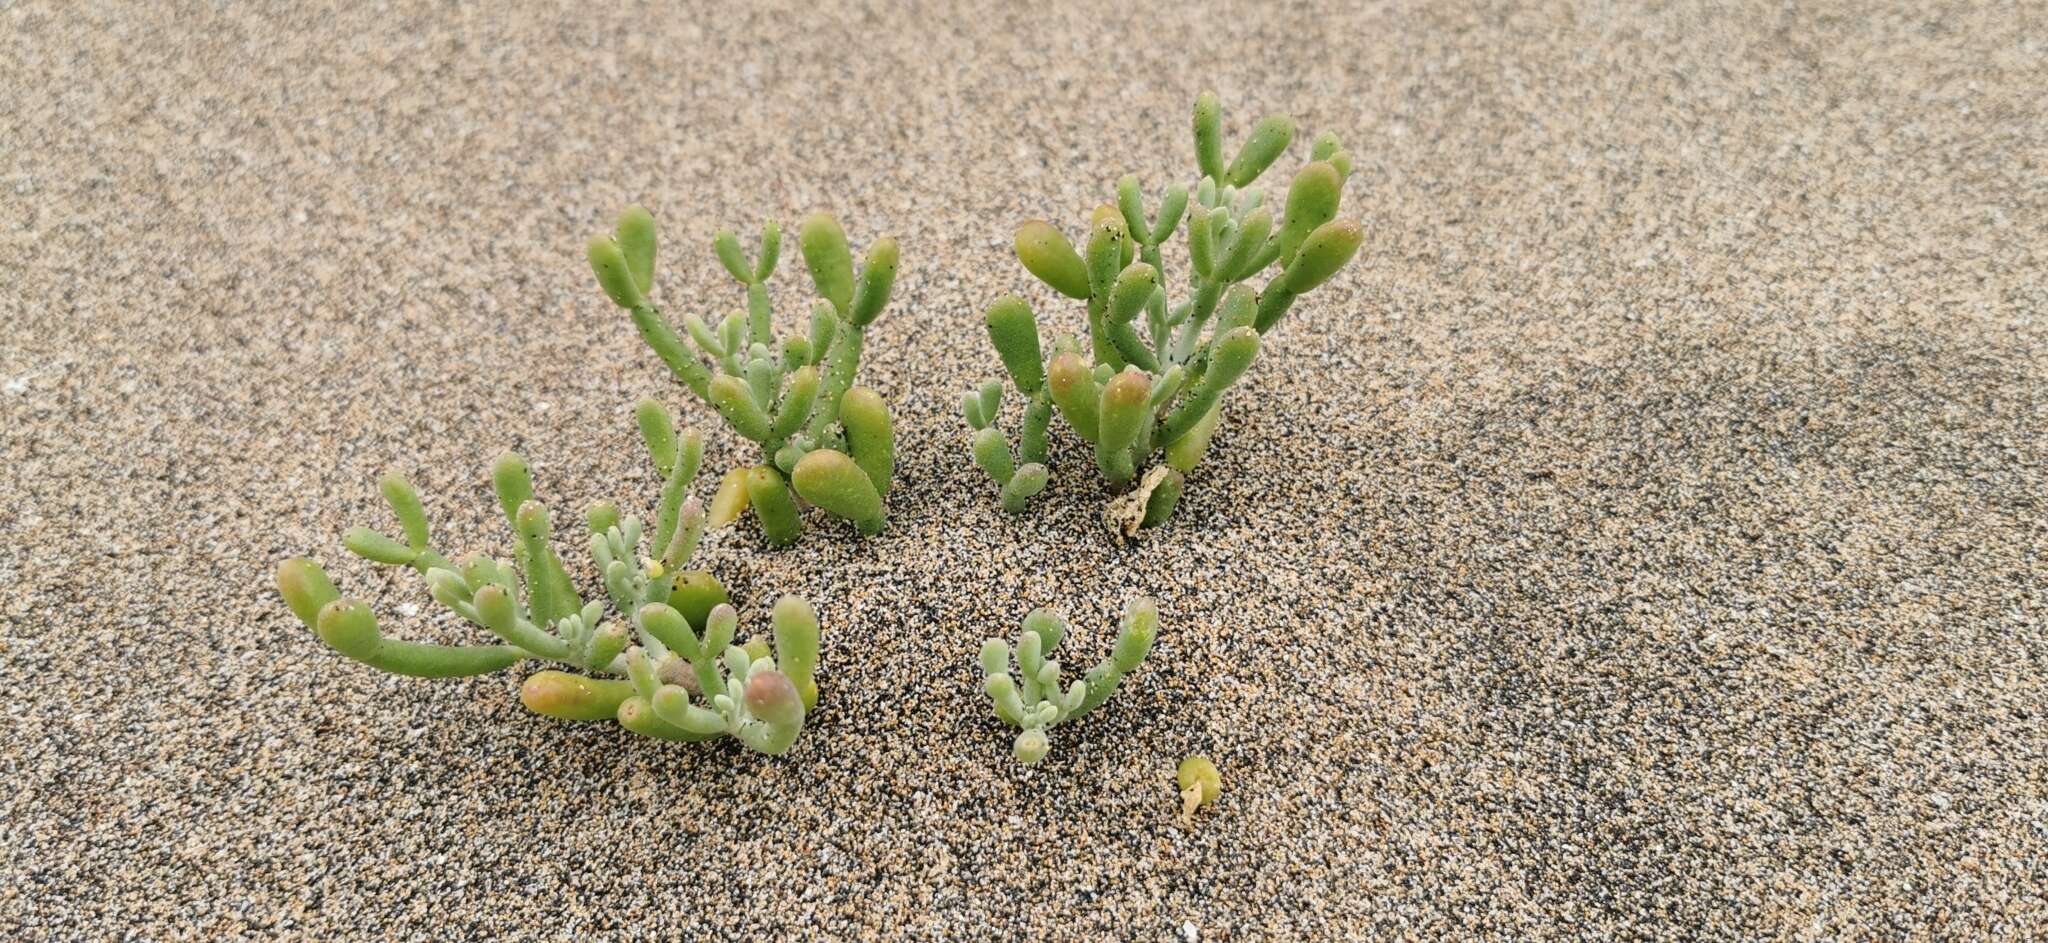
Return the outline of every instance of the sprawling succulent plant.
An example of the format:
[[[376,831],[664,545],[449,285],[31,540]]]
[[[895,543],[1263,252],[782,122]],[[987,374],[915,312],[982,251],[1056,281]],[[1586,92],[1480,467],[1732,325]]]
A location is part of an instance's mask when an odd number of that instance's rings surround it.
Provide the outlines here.
[[[1109,522],[1127,537],[1167,520],[1180,498],[1186,476],[1203,457],[1219,418],[1219,400],[1250,368],[1265,335],[1282,320],[1296,300],[1329,279],[1353,257],[1363,237],[1359,224],[1335,219],[1351,161],[1331,134],[1314,141],[1310,162],[1297,173],[1277,214],[1255,183],[1294,137],[1292,119],[1275,114],[1260,122],[1227,165],[1223,162],[1218,101],[1206,93],[1195,103],[1193,128],[1200,178],[1192,189],[1175,183],[1163,192],[1156,215],[1148,219],[1138,180],[1128,175],[1119,182],[1117,203],[1096,208],[1081,252],[1050,222],[1030,220],[1018,229],[1014,248],[1027,270],[1059,293],[1086,303],[1086,344],[1062,334],[1044,357],[1039,321],[1023,298],[1008,295],[989,306],[985,325],[1012,384],[1026,401],[1016,448],[998,426],[1004,385],[992,380],[963,399],[975,461],[1000,485],[1003,508],[1016,513],[1047,484],[1047,429],[1055,409],[1081,438],[1092,444],[1099,471],[1114,487],[1131,490],[1111,504]],[[1184,227],[1192,272],[1187,295],[1176,301],[1168,295],[1161,246]],[[1255,293],[1247,281],[1275,266],[1277,270]]]
[[[801,537],[802,526],[790,489],[807,502],[851,522],[866,536],[882,531],[886,517],[884,500],[894,477],[894,437],[888,405],[873,390],[853,385],[867,330],[887,304],[898,268],[899,250],[894,238],[882,237],[870,245],[857,275],[844,231],[832,216],[815,212],[801,224],[798,243],[820,300],[812,309],[808,332],[775,337],[767,284],[780,258],[781,229],[772,221],[763,226],[757,257],[750,260],[730,230],[716,234],[714,254],[746,291],[747,310],[728,315],[714,328],[695,314],[685,314],[682,333],[651,303],[657,237],[653,216],[636,205],[623,212],[612,235],[596,237],[588,247],[589,263],[608,298],[628,312],[642,337],[684,386],[714,409],[736,433],[760,446],[761,463],[732,469],[721,482],[709,514],[709,527],[722,527],[752,508],[770,544],[785,547]]]
[[[1000,720],[1021,730],[1013,745],[1013,756],[1028,766],[1041,761],[1050,749],[1046,729],[1092,711],[1114,694],[1124,676],[1133,671],[1148,653],[1158,630],[1158,612],[1151,600],[1139,599],[1126,605],[1113,652],[1063,690],[1060,663],[1046,656],[1065,637],[1066,621],[1057,611],[1041,608],[1026,615],[1014,649],[998,638],[986,641],[981,651],[984,687]],[[1013,655],[1018,672],[1014,677],[1010,671]]]
[[[515,453],[499,458],[492,475],[495,493],[516,538],[511,563],[477,552],[452,561],[431,548],[429,523],[414,486],[395,474],[380,480],[380,491],[401,525],[403,540],[363,527],[347,532],[346,548],[377,563],[409,567],[423,576],[435,601],[500,638],[496,645],[436,645],[387,638],[367,605],[342,597],[320,565],[304,557],[285,560],[277,572],[278,587],[291,610],[328,645],[346,656],[387,672],[427,678],[491,673],[529,659],[558,662],[584,674],[547,669],[525,679],[521,702],[538,713],[566,720],[614,720],[633,733],[675,740],[700,740],[729,735],[760,752],[776,754],[789,749],[816,701],[814,674],[819,648],[818,622],[809,603],[784,596],[773,609],[773,649],[764,640],[733,646],[738,618],[721,583],[707,572],[686,569],[706,526],[706,513],[688,492],[702,461],[702,438],[692,431],[678,436],[667,410],[646,400],[637,409],[641,433],[663,482],[652,534],[610,502],[593,505],[586,513],[590,549],[605,595],[585,603],[555,549],[549,509],[535,499],[529,466]]]

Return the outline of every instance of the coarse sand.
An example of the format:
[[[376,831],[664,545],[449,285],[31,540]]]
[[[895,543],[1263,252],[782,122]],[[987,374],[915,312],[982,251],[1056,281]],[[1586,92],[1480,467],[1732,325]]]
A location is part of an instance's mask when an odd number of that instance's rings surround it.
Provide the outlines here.
[[[0,939],[1495,939],[2038,939],[2048,936],[2047,466],[2048,16],[2038,4],[1382,4],[893,6],[377,3],[310,5],[0,1],[0,859]],[[708,409],[686,400],[591,281],[581,245],[633,200],[666,225],[660,296],[671,312],[723,313],[740,298],[707,249],[714,229],[831,209],[859,244],[891,232],[905,247],[896,301],[872,334],[863,376],[895,404],[902,447],[889,531],[869,541],[820,516],[797,550],[765,552],[750,525],[718,535],[704,553],[757,627],[776,594],[806,594],[826,621],[822,707],[789,756],[657,742],[528,715],[515,700],[518,672],[443,683],[385,677],[322,648],[279,604],[270,575],[283,556],[315,554],[405,638],[475,641],[408,578],[348,559],[338,543],[350,524],[389,526],[373,478],[395,469],[419,482],[448,549],[509,551],[484,481],[496,452],[522,449],[557,508],[654,498],[628,408],[659,393],[708,434],[714,471],[746,455]],[[1272,334],[1172,525],[1137,547],[1101,530],[1102,486],[1070,439],[1033,513],[1009,518],[967,455],[957,395],[999,368],[978,327],[987,301],[1020,290],[1066,331],[1080,322],[1009,255],[1013,225],[1036,215],[1076,228],[1126,171],[1156,187],[1193,176],[1187,107],[1204,88],[1220,93],[1232,141],[1268,110],[1292,112],[1304,133],[1278,169],[1291,175],[1314,132],[1337,131],[1357,160],[1345,207],[1370,234],[1357,260]],[[1071,613],[1070,665],[1106,652],[1116,609],[1133,593],[1156,596],[1166,622],[1153,656],[1106,708],[1056,732],[1050,759],[1023,770],[979,691],[976,648],[1039,604]],[[1191,751],[1216,758],[1225,791],[1191,829],[1179,824],[1171,772]],[[775,296],[793,326],[808,282],[787,271]]]

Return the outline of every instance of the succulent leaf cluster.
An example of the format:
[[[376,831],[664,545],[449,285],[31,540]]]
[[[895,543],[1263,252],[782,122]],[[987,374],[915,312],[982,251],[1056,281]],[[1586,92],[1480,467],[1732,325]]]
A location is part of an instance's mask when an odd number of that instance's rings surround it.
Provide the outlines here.
[[[777,547],[793,544],[803,532],[795,497],[853,523],[864,536],[881,532],[886,522],[885,498],[894,474],[894,434],[888,405],[871,389],[854,385],[867,330],[887,306],[900,260],[896,240],[884,236],[870,245],[857,272],[844,230],[832,216],[814,212],[798,228],[799,249],[820,300],[811,309],[808,330],[776,337],[767,285],[781,258],[782,229],[773,220],[764,225],[752,259],[730,230],[717,233],[713,251],[727,272],[745,289],[746,305],[713,325],[695,314],[684,314],[682,332],[650,301],[658,238],[650,212],[634,205],[621,214],[613,233],[592,239],[588,260],[601,288],[615,304],[628,310],[639,333],[685,388],[716,411],[733,431],[760,447],[760,463],[731,469],[722,479],[709,512],[709,527],[723,527],[752,509],[767,541]]]
[[[1037,315],[1015,295],[997,299],[986,311],[985,325],[1011,384],[1026,402],[1015,449],[999,425],[1004,384],[993,380],[963,399],[975,462],[999,484],[1004,509],[1017,513],[1046,485],[1046,431],[1055,410],[1075,433],[1093,446],[1096,467],[1113,488],[1132,491],[1111,505],[1110,524],[1128,536],[1164,522],[1176,507],[1186,478],[1205,453],[1219,417],[1220,401],[1253,364],[1265,335],[1281,322],[1297,299],[1325,282],[1353,258],[1363,238],[1357,222],[1336,219],[1351,160],[1332,134],[1319,137],[1276,208],[1256,182],[1287,148],[1295,133],[1292,119],[1277,114],[1261,120],[1227,164],[1223,161],[1220,106],[1206,93],[1194,107],[1193,130],[1200,177],[1193,186],[1168,185],[1150,214],[1136,176],[1121,179],[1115,203],[1096,207],[1079,248],[1051,223],[1031,219],[1017,229],[1014,250],[1027,270],[1057,292],[1085,304],[1085,342],[1068,333],[1053,339],[1048,359]],[[1176,299],[1168,290],[1161,247],[1184,229],[1191,269],[1186,290]],[[1249,282],[1271,271],[1256,291]]]
[[[603,593],[585,602],[558,553],[549,508],[536,499],[528,463],[515,453],[501,457],[492,470],[493,489],[515,539],[511,561],[473,552],[453,561],[432,548],[429,523],[416,489],[397,474],[381,478],[380,491],[401,526],[402,540],[364,527],[350,530],[343,541],[350,551],[373,562],[411,568],[422,576],[436,602],[499,638],[497,644],[445,646],[386,638],[366,604],[342,597],[321,566],[305,557],[286,560],[277,571],[278,586],[289,608],[332,649],[380,670],[423,678],[491,673],[529,659],[556,662],[582,674],[550,669],[528,677],[521,688],[522,703],[538,713],[566,720],[613,720],[634,733],[667,739],[700,740],[730,735],[759,752],[777,754],[789,749],[814,703],[819,634],[815,611],[803,600],[787,595],[773,608],[773,650],[763,641],[734,646],[738,618],[722,584],[708,572],[686,569],[707,526],[707,514],[688,492],[701,464],[704,443],[693,430],[678,435],[666,409],[646,400],[636,410],[643,438],[663,482],[652,529],[605,501],[585,512],[588,543]]]
[[[1135,670],[1150,650],[1158,629],[1158,612],[1152,601],[1138,598],[1125,606],[1113,652],[1063,688],[1060,662],[1047,657],[1066,634],[1066,621],[1057,611],[1041,608],[1026,615],[1014,647],[997,638],[986,641],[981,652],[984,686],[999,719],[1020,730],[1013,746],[1013,755],[1021,764],[1032,765],[1042,760],[1049,750],[1048,728],[1083,715],[1101,705],[1116,691],[1124,676]],[[1013,657],[1018,672],[1011,674]]]

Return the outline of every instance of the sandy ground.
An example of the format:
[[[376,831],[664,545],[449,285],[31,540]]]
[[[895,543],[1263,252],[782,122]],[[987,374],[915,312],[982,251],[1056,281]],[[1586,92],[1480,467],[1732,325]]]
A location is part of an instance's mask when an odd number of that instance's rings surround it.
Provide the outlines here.
[[[0,936],[8,939],[457,938],[1266,939],[2015,939],[2048,933],[2048,628],[2044,628],[2048,255],[2048,17],[2036,6],[1539,8],[1293,4],[1173,12],[1037,2],[1012,12],[542,6],[488,11],[400,1],[285,13],[244,4],[0,4],[0,691]],[[894,232],[906,248],[897,301],[872,338],[866,378],[895,401],[905,444],[889,533],[866,543],[827,523],[790,553],[732,532],[706,555],[756,617],[777,592],[806,593],[828,621],[823,710],[789,757],[657,743],[528,716],[514,700],[517,673],[440,684],[381,676],[321,648],[278,604],[268,574],[282,556],[315,553],[410,638],[469,639],[413,582],[344,559],[341,531],[384,520],[372,478],[394,468],[418,480],[451,547],[507,551],[483,484],[497,450],[524,449],[558,506],[654,497],[626,410],[637,395],[678,391],[590,282],[580,245],[626,201],[645,200],[668,224],[663,297],[712,314],[738,302],[706,248],[716,226],[834,209],[859,241]],[[1348,203],[1371,235],[1353,268],[1299,307],[1256,368],[1171,529],[1141,548],[1117,547],[1092,522],[1103,494],[1073,449],[1036,515],[1007,519],[965,454],[957,391],[998,369],[975,325],[988,298],[1031,287],[1007,246],[1020,218],[1078,219],[1127,170],[1153,184],[1192,173],[1185,108],[1204,87],[1222,94],[1233,137],[1268,109],[1343,135],[1358,163]],[[1074,663],[1107,650],[1113,613],[1130,592],[1155,594],[1167,619],[1155,656],[1109,708],[1058,734],[1050,761],[1022,771],[977,688],[976,645],[1042,603],[1075,615]],[[1170,770],[1189,751],[1216,757],[1227,791],[1192,831],[1177,824]],[[722,429],[710,439],[717,468],[743,455]],[[788,318],[805,280],[781,281]]]

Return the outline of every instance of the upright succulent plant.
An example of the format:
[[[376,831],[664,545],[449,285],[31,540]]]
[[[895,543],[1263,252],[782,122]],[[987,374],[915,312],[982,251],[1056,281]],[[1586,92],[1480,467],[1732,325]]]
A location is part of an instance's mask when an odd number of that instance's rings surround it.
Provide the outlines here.
[[[687,567],[707,523],[697,499],[685,497],[702,461],[702,438],[690,430],[679,437],[665,408],[646,400],[637,408],[641,432],[663,483],[650,545],[641,521],[609,503],[594,504],[585,514],[590,549],[606,597],[584,602],[555,548],[549,508],[535,500],[531,475],[523,458],[511,453],[498,460],[491,476],[498,500],[516,539],[511,563],[473,552],[453,562],[431,548],[429,523],[414,486],[394,474],[380,480],[380,490],[401,525],[403,540],[362,527],[350,530],[343,541],[350,551],[375,562],[412,568],[423,576],[435,601],[499,637],[500,644],[453,646],[415,643],[384,637],[367,605],[342,597],[319,564],[303,557],[283,561],[276,579],[289,608],[331,648],[373,667],[401,675],[441,677],[487,674],[531,658],[561,663],[587,675],[547,669],[525,679],[521,702],[538,713],[566,720],[614,719],[633,733],[673,740],[705,740],[729,734],[760,753],[778,754],[790,748],[816,698],[814,675],[820,639],[815,613],[806,601],[787,595],[773,608],[773,655],[765,642],[733,646],[738,617],[716,577]]]
[[[1062,690],[1060,662],[1045,657],[1065,635],[1066,623],[1058,612],[1042,608],[1027,614],[1014,648],[997,638],[986,641],[980,654],[987,692],[1000,719],[1021,731],[1013,746],[1013,756],[1026,766],[1038,763],[1050,749],[1046,729],[1094,710],[1114,693],[1124,676],[1133,671],[1148,653],[1158,630],[1158,613],[1152,601],[1139,598],[1126,606],[1114,650],[1081,677]],[[1018,672],[1014,678],[1010,672],[1013,653]]]
[[[1028,220],[1017,231],[1014,248],[1027,270],[1061,294],[1086,303],[1086,343],[1061,335],[1045,359],[1038,320],[1024,299],[1008,295],[989,306],[985,325],[1011,382],[1026,401],[1016,448],[998,426],[1004,384],[992,380],[963,400],[976,462],[1000,485],[1003,508],[1016,513],[1047,483],[1047,429],[1055,409],[1093,449],[1100,473],[1117,489],[1133,489],[1110,506],[1109,523],[1129,537],[1167,520],[1180,498],[1186,476],[1203,457],[1219,418],[1220,400],[1251,366],[1265,335],[1278,325],[1298,298],[1325,282],[1351,259],[1363,238],[1359,224],[1335,219],[1352,162],[1330,133],[1315,139],[1310,162],[1295,174],[1282,207],[1268,207],[1256,182],[1286,149],[1294,134],[1292,119],[1273,114],[1260,122],[1227,165],[1223,160],[1219,105],[1208,93],[1194,105],[1193,131],[1200,178],[1191,189],[1175,183],[1162,193],[1156,214],[1148,218],[1137,177],[1121,178],[1115,204],[1096,207],[1080,252],[1053,224]],[[1176,301],[1167,291],[1161,248],[1184,222],[1191,270],[1187,293]],[[1256,292],[1247,282],[1270,268],[1276,270]]]
[[[864,536],[881,532],[887,519],[884,501],[893,479],[894,437],[888,406],[873,390],[853,385],[867,330],[886,306],[898,267],[899,251],[894,238],[879,238],[869,247],[857,275],[845,234],[834,217],[816,212],[804,220],[799,233],[799,246],[820,300],[812,309],[808,332],[775,337],[767,284],[780,258],[781,230],[774,221],[763,225],[758,256],[750,260],[731,231],[717,233],[713,250],[724,267],[746,289],[746,311],[729,313],[715,328],[694,314],[685,314],[682,333],[650,302],[657,240],[653,217],[638,205],[623,212],[612,235],[596,237],[587,248],[590,264],[608,298],[628,311],[641,336],[687,389],[715,409],[735,432],[760,446],[760,464],[732,469],[723,477],[709,512],[709,527],[722,527],[752,508],[769,543],[785,547],[800,538],[802,527],[790,488],[806,502],[852,522]]]

